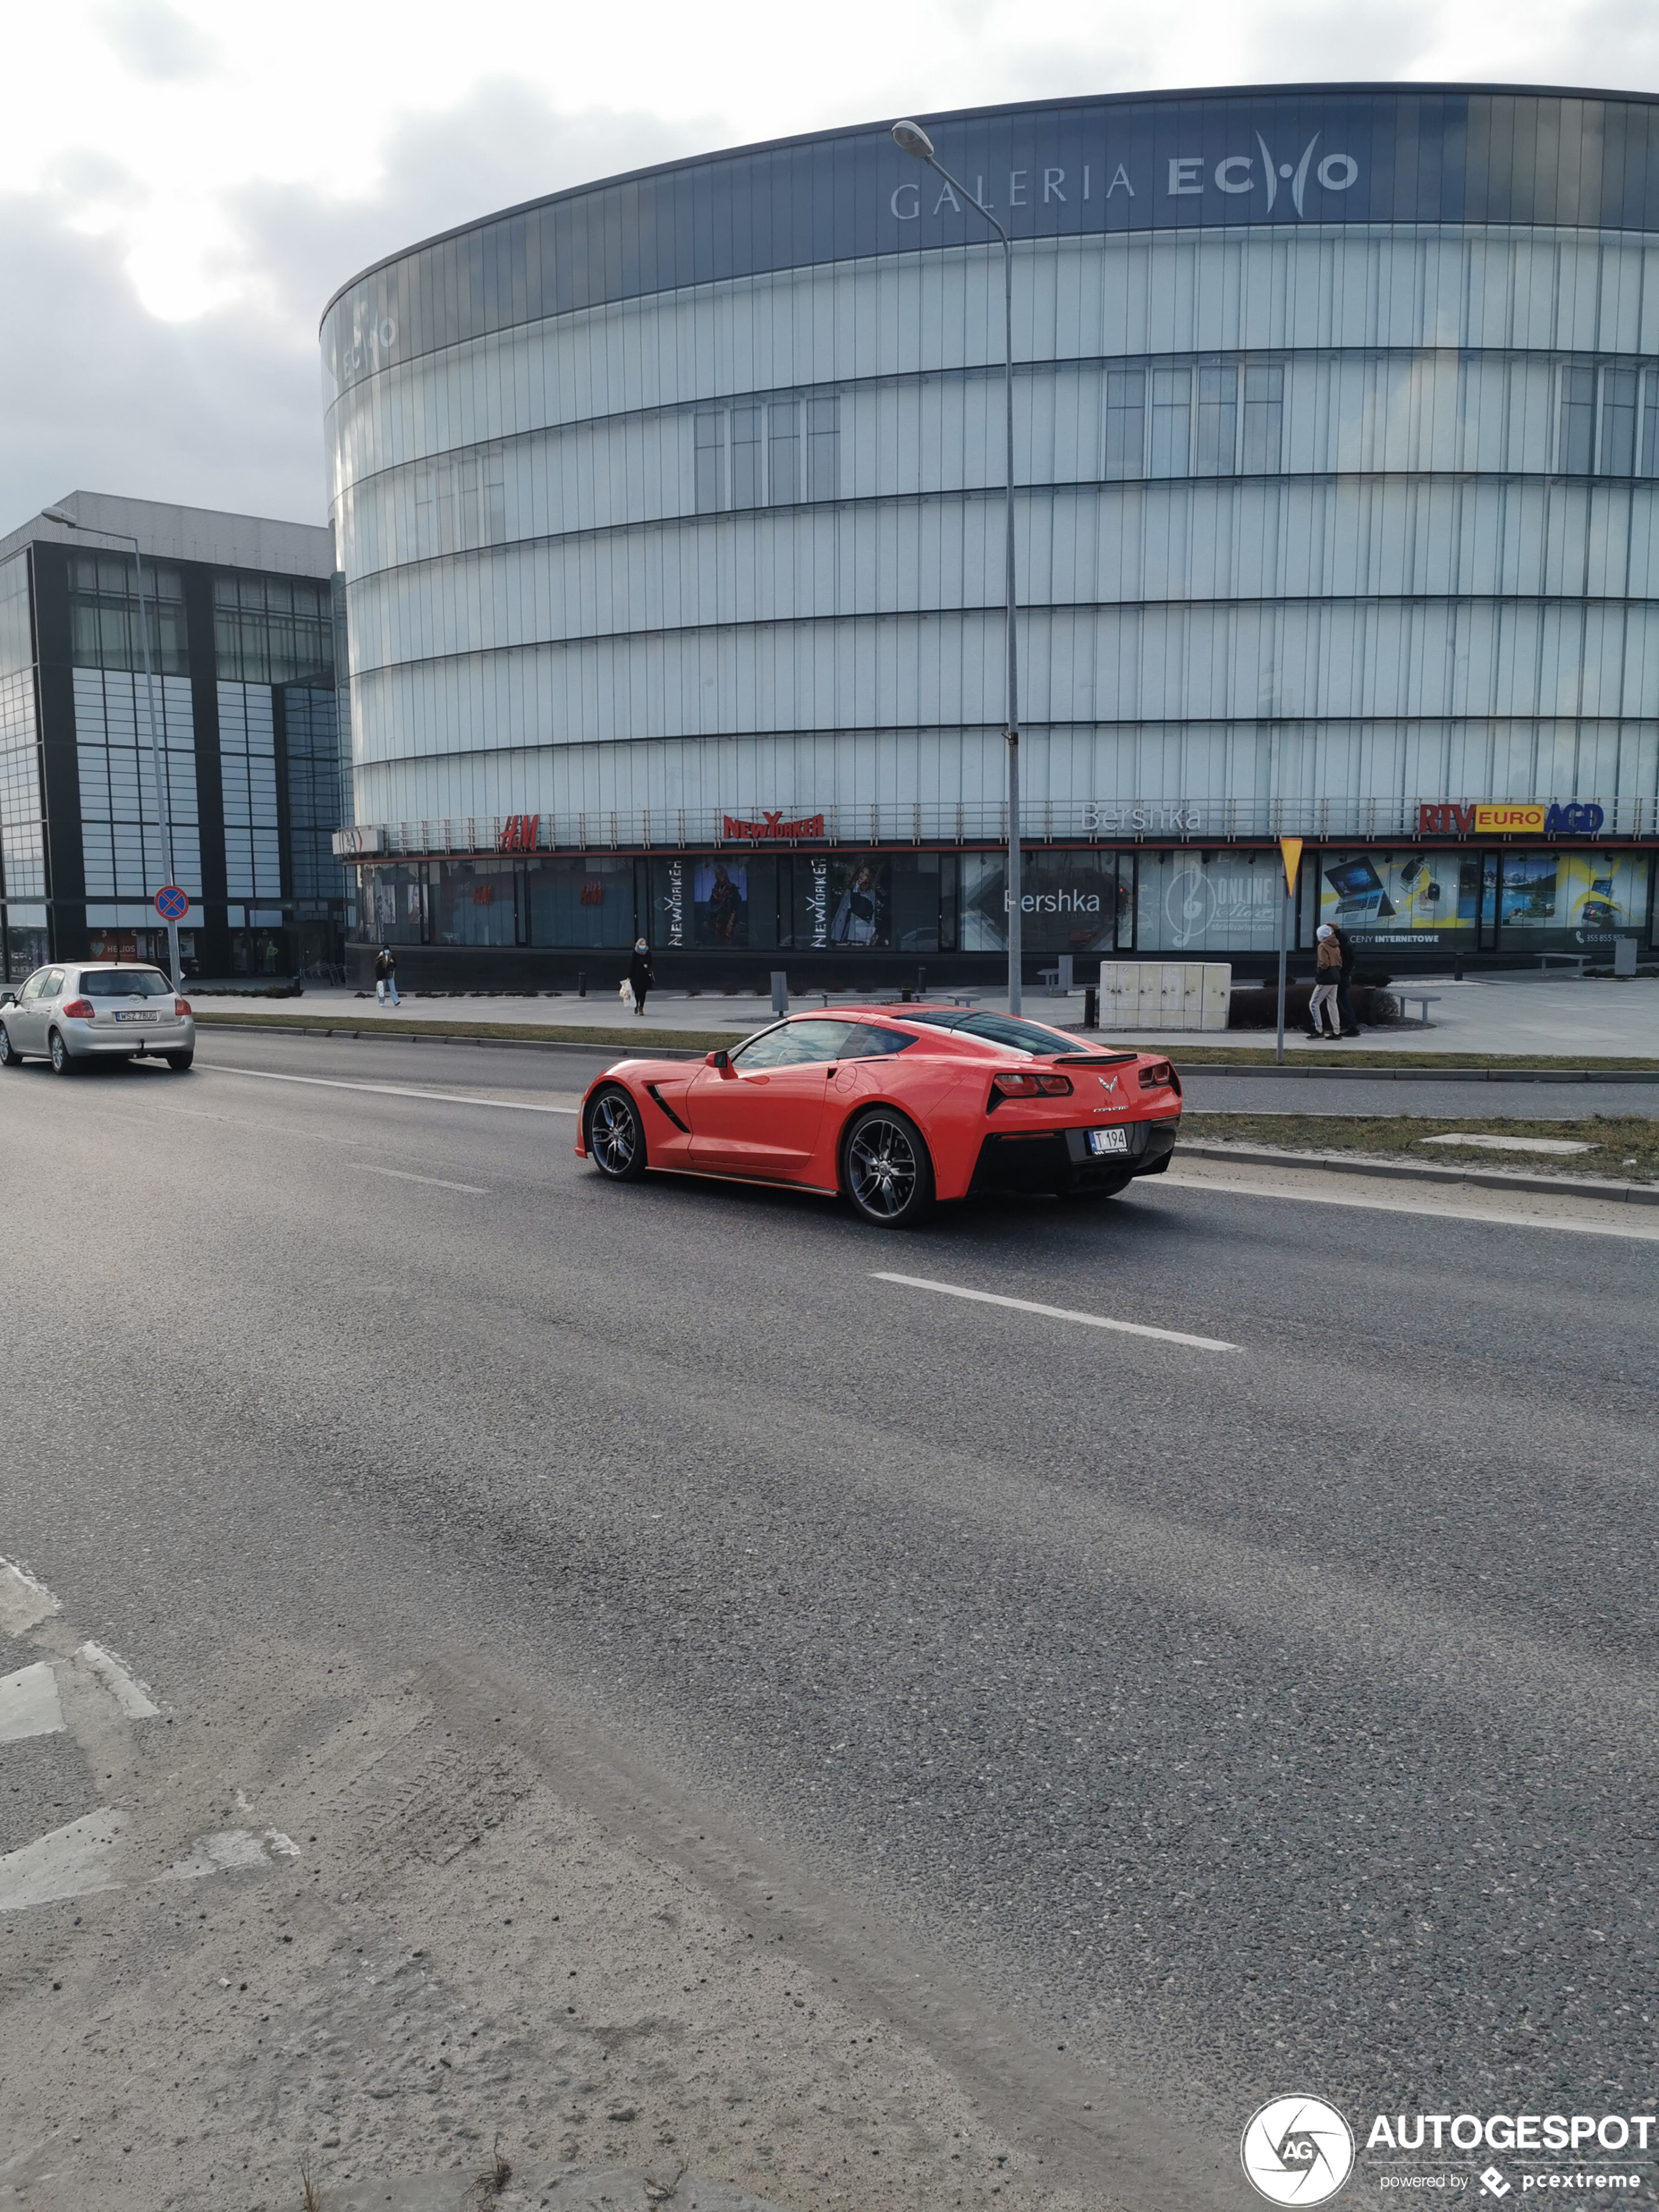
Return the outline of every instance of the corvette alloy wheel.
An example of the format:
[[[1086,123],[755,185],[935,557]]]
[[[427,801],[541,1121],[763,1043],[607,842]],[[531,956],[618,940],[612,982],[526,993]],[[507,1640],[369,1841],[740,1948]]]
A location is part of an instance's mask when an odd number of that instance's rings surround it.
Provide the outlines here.
[[[849,1133],[846,1159],[846,1186],[855,1208],[866,1221],[882,1227],[905,1227],[918,1220],[932,1203],[933,1189],[931,1165],[919,1131],[908,1119],[893,1109],[872,1107],[859,1117]]]
[[[601,1091],[590,1110],[588,1129],[588,1150],[596,1164],[607,1178],[620,1182],[636,1180],[645,1171],[646,1158],[643,1133],[636,1109],[628,1094],[618,1087]]]

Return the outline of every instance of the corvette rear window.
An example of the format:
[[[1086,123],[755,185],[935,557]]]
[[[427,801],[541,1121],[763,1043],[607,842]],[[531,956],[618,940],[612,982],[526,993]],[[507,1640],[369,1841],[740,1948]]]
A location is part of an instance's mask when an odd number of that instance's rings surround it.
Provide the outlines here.
[[[970,1014],[959,1026],[963,1032],[1034,1054],[1047,1055],[1076,1051],[1078,1041],[1058,1031],[1010,1016],[987,1012]]]
[[[173,987],[159,972],[137,969],[121,969],[106,971],[82,970],[78,988],[84,995],[95,999],[131,998],[145,999],[170,995]]]

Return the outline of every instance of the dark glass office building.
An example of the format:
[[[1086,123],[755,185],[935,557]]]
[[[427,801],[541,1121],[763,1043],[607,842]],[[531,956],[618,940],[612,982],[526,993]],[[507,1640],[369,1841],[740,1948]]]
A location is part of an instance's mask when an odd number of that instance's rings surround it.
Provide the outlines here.
[[[1627,94],[1391,85],[1251,88],[1068,100],[923,117],[943,161],[1013,233],[1016,474],[1028,951],[1261,960],[1276,941],[1276,837],[1307,839],[1297,936],[1334,916],[1391,968],[1651,943],[1659,793],[1659,102]],[[676,969],[911,973],[919,953],[995,974],[1004,954],[1003,271],[982,217],[876,124],[675,163],[532,202],[395,255],[342,289],[322,320],[332,509],[347,598],[362,951],[392,937],[409,975],[535,978],[643,932]]]
[[[8,980],[52,957],[162,958],[167,939],[151,902],[167,876],[166,824],[171,823],[173,872],[192,903],[179,943],[187,976],[284,975],[343,957],[348,884],[331,843],[343,817],[332,539],[327,529],[77,492],[58,504],[76,528],[38,517],[0,541],[0,914]],[[138,540],[150,651],[147,675],[131,538]]]

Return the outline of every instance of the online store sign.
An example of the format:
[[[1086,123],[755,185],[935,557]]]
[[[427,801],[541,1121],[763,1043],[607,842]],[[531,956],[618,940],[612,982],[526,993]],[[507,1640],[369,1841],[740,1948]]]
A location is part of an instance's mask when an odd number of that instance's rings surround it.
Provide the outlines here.
[[[1607,2102],[1540,2096],[1501,2111],[1395,2109],[1362,2113],[1312,2093],[1274,2096],[1251,2114],[1240,2136],[1240,2164],[1255,2197],[1272,2204],[1310,2207],[1334,2203],[1462,2200],[1485,2208],[1540,2203],[1606,2206],[1644,2199],[1659,2180],[1659,2110],[1607,2109]]]

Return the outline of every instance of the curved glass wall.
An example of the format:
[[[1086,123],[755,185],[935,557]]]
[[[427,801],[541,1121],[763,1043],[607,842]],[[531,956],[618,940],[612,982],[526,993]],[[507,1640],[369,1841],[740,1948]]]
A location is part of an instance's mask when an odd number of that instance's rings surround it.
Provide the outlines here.
[[[1649,824],[1659,776],[1659,102],[1618,95],[1310,88],[1001,109],[928,120],[944,162],[980,188],[1015,232],[1016,500],[1026,795],[1053,820],[1151,803],[1256,808],[1347,809],[1492,797],[1602,802],[1611,820]],[[343,289],[322,325],[334,516],[348,601],[354,785],[360,823],[434,827],[458,817],[717,822],[726,813],[993,807],[1002,792],[1001,266],[951,194],[872,128],[714,156],[564,194],[401,254]],[[465,909],[492,945],[507,927],[492,896]]]

